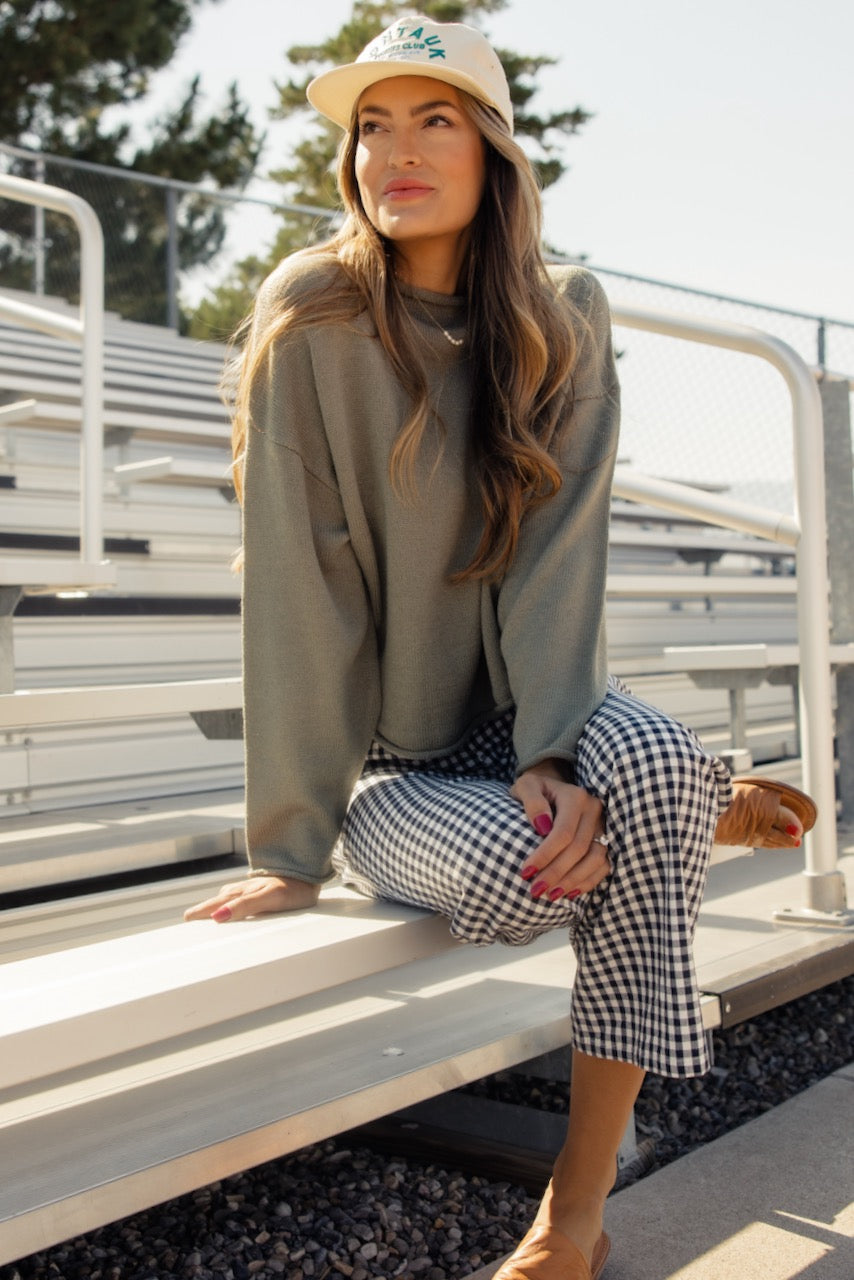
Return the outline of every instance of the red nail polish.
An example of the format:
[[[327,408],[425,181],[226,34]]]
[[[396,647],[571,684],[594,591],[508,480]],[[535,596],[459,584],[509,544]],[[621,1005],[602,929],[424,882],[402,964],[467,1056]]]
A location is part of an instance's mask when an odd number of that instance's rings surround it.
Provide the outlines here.
[[[788,824],[786,828],[786,833],[792,836],[796,836],[800,835],[798,827],[792,824]]]
[[[520,873],[522,879],[526,881],[530,880],[535,876],[539,874],[539,868],[532,865],[530,865],[523,868]]]
[[[531,895],[534,899],[540,897],[548,888],[547,882],[540,880],[535,883],[531,890]]]
[[[568,900],[574,900],[581,896],[581,890],[575,889],[566,894]]]
[[[538,834],[545,837],[549,834],[553,826],[553,822],[550,815],[544,813],[537,816],[533,821],[533,825]]]
[[[548,894],[550,901],[554,902],[560,899],[564,895],[564,891],[561,887],[557,887]]]
[[[213,919],[218,922],[225,922],[231,919],[232,915],[231,909],[227,906],[223,906],[213,913],[212,914]]]

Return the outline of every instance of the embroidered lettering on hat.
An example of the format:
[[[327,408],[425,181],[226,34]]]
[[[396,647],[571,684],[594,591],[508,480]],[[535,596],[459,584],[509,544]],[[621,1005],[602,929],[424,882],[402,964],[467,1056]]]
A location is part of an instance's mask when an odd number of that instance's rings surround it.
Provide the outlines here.
[[[398,20],[372,40],[354,62],[322,73],[309,84],[306,94],[313,106],[345,129],[350,123],[354,107],[361,93],[379,80],[404,74],[421,75],[445,81],[481,100],[498,112],[512,135],[513,129],[513,108],[506,75],[497,55],[481,32],[464,24],[436,22],[422,15],[412,15]]]
[[[404,59],[414,59],[419,55],[426,53],[430,59],[447,57],[439,35],[433,34],[425,36],[423,26],[417,26],[413,30],[401,25],[383,33],[367,46],[361,57],[375,60],[396,57]]]

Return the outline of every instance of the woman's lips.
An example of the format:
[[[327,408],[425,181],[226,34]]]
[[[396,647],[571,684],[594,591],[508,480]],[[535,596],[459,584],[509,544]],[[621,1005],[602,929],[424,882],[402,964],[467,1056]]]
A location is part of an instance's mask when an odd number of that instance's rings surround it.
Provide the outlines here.
[[[396,199],[422,195],[429,193],[433,190],[429,185],[412,179],[394,179],[384,187],[384,195],[389,198]]]

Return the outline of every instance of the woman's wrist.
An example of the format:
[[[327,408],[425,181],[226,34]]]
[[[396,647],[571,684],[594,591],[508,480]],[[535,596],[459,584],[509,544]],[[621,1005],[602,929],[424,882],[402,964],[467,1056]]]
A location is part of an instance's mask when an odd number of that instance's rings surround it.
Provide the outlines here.
[[[570,780],[570,770],[568,762],[558,757],[551,757],[538,762],[524,771],[520,776],[530,774],[548,777],[556,781],[565,782]]]

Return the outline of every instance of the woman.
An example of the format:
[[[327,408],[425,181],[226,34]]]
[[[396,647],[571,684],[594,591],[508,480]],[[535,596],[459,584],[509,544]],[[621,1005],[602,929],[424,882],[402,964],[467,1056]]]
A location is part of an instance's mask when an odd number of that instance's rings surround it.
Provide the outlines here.
[[[568,927],[579,963],[573,993],[573,1069],[568,1139],[531,1231],[499,1273],[501,1279],[598,1276],[608,1251],[602,1208],[615,1179],[616,1153],[646,1069],[677,1076],[703,1073],[708,1064],[691,957],[691,939],[715,829],[734,844],[758,821],[764,842],[793,845],[805,828],[792,793],[743,784],[732,808],[729,773],[683,728],[606,680],[604,610],[610,487],[617,442],[618,398],[606,301],[594,278],[579,268],[544,269],[540,253],[540,204],[531,168],[514,140],[509,88],[495,53],[474,29],[413,16],[392,25],[351,65],[323,74],[308,88],[311,103],[346,129],[337,173],[348,220],[331,242],[287,259],[261,289],[243,356],[235,419],[235,477],[244,505],[244,654],[249,876],[186,914],[220,921],[313,905],[333,870],[369,893],[435,908],[449,917],[454,935],[476,943],[524,943],[548,928]]]

